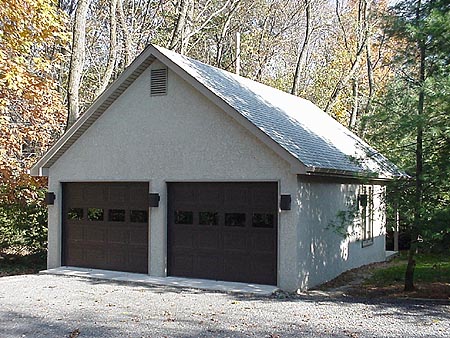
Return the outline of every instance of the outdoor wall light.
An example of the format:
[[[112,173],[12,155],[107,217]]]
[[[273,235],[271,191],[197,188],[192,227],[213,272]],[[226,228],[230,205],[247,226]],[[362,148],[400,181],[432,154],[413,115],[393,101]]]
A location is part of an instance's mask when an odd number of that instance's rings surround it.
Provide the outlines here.
[[[54,192],[46,192],[45,197],[45,201],[46,205],[54,205],[54,202],[56,198],[56,196]]]
[[[282,194],[280,200],[280,209],[283,210],[291,210],[291,195],[289,194]]]
[[[149,207],[159,207],[160,196],[159,193],[150,193],[149,196]]]

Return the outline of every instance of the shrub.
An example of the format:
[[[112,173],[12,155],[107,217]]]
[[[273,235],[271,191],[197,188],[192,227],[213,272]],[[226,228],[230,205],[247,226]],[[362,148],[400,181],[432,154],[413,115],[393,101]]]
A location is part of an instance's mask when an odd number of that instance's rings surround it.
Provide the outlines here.
[[[45,184],[41,180],[28,177],[27,179],[22,179],[14,184],[0,183],[1,196],[0,201],[0,251],[34,253],[45,250],[47,238],[47,209],[44,201],[46,189],[44,188]]]

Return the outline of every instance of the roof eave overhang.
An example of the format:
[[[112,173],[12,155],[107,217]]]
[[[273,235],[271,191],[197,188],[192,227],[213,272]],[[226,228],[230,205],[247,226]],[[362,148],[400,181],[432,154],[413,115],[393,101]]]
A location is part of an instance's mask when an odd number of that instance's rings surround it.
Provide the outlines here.
[[[382,175],[376,173],[360,171],[359,172],[344,170],[326,168],[310,167],[306,172],[305,176],[325,177],[332,177],[336,178],[349,179],[361,182],[374,182],[385,183],[394,180],[395,178],[394,176],[390,176]]]

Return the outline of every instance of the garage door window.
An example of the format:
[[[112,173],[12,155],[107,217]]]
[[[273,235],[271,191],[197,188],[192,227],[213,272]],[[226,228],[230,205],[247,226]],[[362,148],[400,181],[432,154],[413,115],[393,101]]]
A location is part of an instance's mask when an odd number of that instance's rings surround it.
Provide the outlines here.
[[[125,210],[121,209],[111,209],[109,210],[108,221],[115,222],[124,222],[125,220]]]
[[[258,213],[254,213],[252,219],[252,225],[253,227],[266,228],[273,228],[274,226],[274,215],[272,214]]]
[[[202,225],[218,225],[218,213],[216,212],[199,212],[199,224]]]
[[[147,211],[143,210],[131,210],[130,213],[130,222],[137,223],[147,223],[148,219]]]
[[[99,208],[88,208],[87,216],[89,221],[103,221],[104,216],[104,212],[103,209]]]
[[[67,215],[67,219],[70,220],[81,220],[83,219],[83,215],[84,213],[82,208],[70,208],[68,211]]]
[[[238,227],[245,227],[246,216],[245,213],[226,213],[225,216],[225,226]]]
[[[193,224],[193,212],[191,211],[175,211],[175,224]]]

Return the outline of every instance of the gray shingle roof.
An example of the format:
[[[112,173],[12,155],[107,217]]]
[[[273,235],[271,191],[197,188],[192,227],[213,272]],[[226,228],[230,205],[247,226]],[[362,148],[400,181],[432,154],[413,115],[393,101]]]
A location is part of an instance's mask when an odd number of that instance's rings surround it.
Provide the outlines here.
[[[270,147],[276,151],[285,159],[296,166],[294,171],[304,172],[304,165],[307,172],[325,174],[374,176],[379,178],[408,177],[402,171],[366,143],[308,100],[303,99],[251,80],[205,64],[161,47],[149,45],[117,79],[102,94],[31,169],[31,175],[47,175],[49,169],[71,146],[145,70],[156,58],[166,64],[204,94],[222,107],[233,112],[232,117],[239,116],[242,124],[269,146],[265,139],[271,140]]]
[[[315,105],[309,101],[226,71],[205,64],[161,47],[153,46],[162,54],[172,61],[243,116],[307,167],[311,171],[322,172],[356,174],[368,174],[383,178],[401,177],[406,175],[378,152],[357,136]]]

